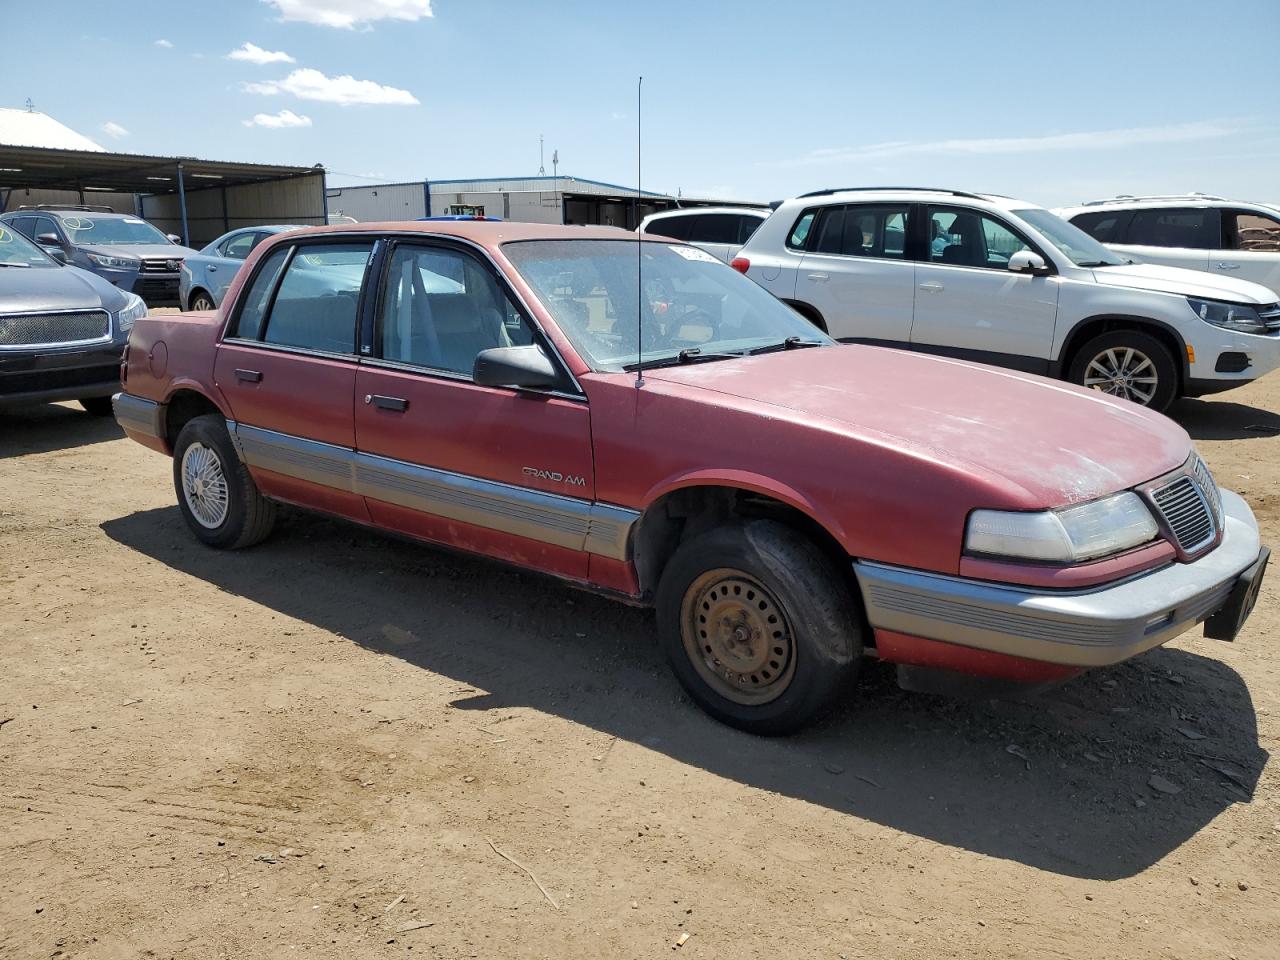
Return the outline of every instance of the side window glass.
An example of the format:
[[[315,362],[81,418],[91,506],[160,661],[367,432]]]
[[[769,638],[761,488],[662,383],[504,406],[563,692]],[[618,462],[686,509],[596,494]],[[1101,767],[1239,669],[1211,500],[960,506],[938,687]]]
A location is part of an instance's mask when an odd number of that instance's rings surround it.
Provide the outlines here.
[[[904,259],[908,206],[855,206],[847,209],[844,224],[844,251],[847,255],[887,259]]]
[[[268,316],[263,338],[265,342],[335,353],[354,353],[356,322],[360,290],[372,249],[372,242],[300,246],[286,269]]]
[[[983,265],[1002,269],[1006,269],[1012,255],[1031,248],[1003,223],[983,216],[982,223],[984,236],[986,261]]]
[[[764,221],[757,217],[744,215],[739,217],[739,223],[737,239],[737,244],[745,244]]]
[[[655,221],[647,229],[646,233],[652,233],[678,240],[688,240],[690,228],[697,217],[672,216]]]
[[[35,217],[33,227],[33,238],[46,234],[52,234],[61,236],[56,224],[51,217]]]
[[[1242,212],[1234,215],[1233,247],[1236,249],[1269,252],[1280,252],[1280,220],[1256,214]]]
[[[819,218],[814,239],[810,244],[809,250],[816,253],[839,254],[844,252],[843,241],[845,214],[845,208],[841,206],[826,207]]]
[[[708,214],[699,218],[698,231],[693,237],[694,240],[709,243],[732,244],[737,242],[738,224],[738,216],[730,214]]]
[[[1167,208],[1136,211],[1129,228],[1127,240],[1130,244],[1177,248],[1210,249],[1220,245],[1217,211],[1209,209],[1185,209]]]
[[[256,234],[246,233],[235,236],[223,244],[222,253],[224,257],[239,260],[244,260],[253,248]]]
[[[471,376],[476,357],[483,349],[533,344],[533,330],[490,272],[471,255],[449,249],[400,245],[392,256],[378,316],[382,357],[427,368]]]
[[[932,262],[973,267],[1005,269],[1012,254],[1031,248],[1001,222],[972,211],[930,208],[930,258]]]
[[[1078,215],[1070,222],[1102,243],[1122,242],[1118,228],[1127,215],[1127,212],[1099,212]]]
[[[263,319],[272,292],[289,252],[289,247],[280,247],[271,253],[262,264],[251,285],[241,299],[242,304],[236,323],[235,332],[229,334],[243,339],[256,340],[260,339]]]
[[[806,247],[806,243],[816,215],[816,211],[811,210],[805,212],[796,222],[787,240],[787,247],[803,251]]]
[[[17,217],[12,220],[8,221],[9,225],[18,232],[29,239],[34,239],[34,231],[33,226],[34,222],[34,218],[30,217]]]

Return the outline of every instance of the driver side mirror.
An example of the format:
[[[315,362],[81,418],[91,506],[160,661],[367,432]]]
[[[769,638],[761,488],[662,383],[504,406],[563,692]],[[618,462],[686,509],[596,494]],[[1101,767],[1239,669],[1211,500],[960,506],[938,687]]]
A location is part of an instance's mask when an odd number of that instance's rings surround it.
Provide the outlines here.
[[[44,252],[59,262],[64,264],[68,263],[68,257],[57,234],[51,233],[45,233],[37,235],[36,242]]]
[[[176,245],[183,245],[183,238],[175,234],[167,234],[167,239]]]
[[[1042,256],[1029,250],[1023,250],[1015,253],[1009,259],[1008,268],[1010,272],[1043,276],[1052,272]]]
[[[492,348],[480,351],[476,356],[472,377],[474,383],[481,386],[527,388],[552,388],[560,381],[555,368],[538,345],[517,346]]]

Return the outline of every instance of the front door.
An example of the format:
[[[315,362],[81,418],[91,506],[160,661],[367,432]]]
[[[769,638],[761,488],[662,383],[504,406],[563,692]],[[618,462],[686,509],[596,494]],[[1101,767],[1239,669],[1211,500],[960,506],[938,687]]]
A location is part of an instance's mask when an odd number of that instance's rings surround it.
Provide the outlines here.
[[[1119,244],[1107,244],[1115,250],[1140,262],[1205,271],[1209,269],[1210,250],[1221,245],[1221,231],[1219,210],[1207,207],[1191,208],[1168,207],[1139,209],[1134,212],[1125,231],[1124,242]]]
[[[356,375],[355,435],[357,481],[374,522],[431,540],[585,581],[588,574],[587,542],[593,519],[594,474],[588,405],[566,373],[561,391],[535,391],[478,386],[471,377],[477,353],[490,348],[536,344],[552,352],[488,264],[466,248],[444,242],[401,241],[389,251],[369,353]]]
[[[961,207],[932,205],[925,209],[930,241],[916,272],[916,293],[911,340],[914,347],[927,351],[1041,373],[1048,370],[1056,319],[1059,284],[1055,278],[1009,272],[1007,263],[1014,252],[1035,249],[1009,225],[990,215]]]
[[[805,236],[805,254],[798,270],[794,299],[814,306],[824,318],[829,335],[842,340],[906,345],[911,337],[916,265],[906,256],[910,203],[837,205],[822,207]]]
[[[261,261],[232,315],[215,360],[215,381],[231,407],[236,441],[258,485],[266,495],[365,521],[369,518],[363,500],[353,488],[354,434],[353,404],[357,365],[355,348],[360,299],[374,240],[315,240],[279,247]]]

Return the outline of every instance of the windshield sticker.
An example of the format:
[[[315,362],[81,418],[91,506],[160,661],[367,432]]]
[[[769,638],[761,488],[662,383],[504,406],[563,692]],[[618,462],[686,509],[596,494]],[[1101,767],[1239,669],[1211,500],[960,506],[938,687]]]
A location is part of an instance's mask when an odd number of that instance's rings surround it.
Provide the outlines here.
[[[719,262],[715,257],[699,248],[691,246],[679,246],[673,245],[668,248],[687,260],[697,262],[706,262],[715,263]]]
[[[0,226],[0,243],[8,243],[12,238],[8,231],[2,226]]]
[[[94,221],[83,218],[75,217],[63,217],[63,225],[74,231],[91,229]]]
[[[126,217],[124,220],[125,223],[134,224],[143,224],[145,221],[139,219]]]

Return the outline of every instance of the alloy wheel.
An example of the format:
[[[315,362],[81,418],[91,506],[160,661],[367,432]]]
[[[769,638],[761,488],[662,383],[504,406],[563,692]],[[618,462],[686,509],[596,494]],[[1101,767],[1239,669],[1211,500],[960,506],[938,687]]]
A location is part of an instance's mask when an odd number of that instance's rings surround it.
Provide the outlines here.
[[[1157,392],[1159,381],[1157,369],[1151,358],[1139,350],[1129,347],[1113,347],[1102,351],[1092,359],[1086,368],[1083,385],[1090,388],[1144,405],[1149,405]]]
[[[226,519],[229,507],[229,490],[222,464],[215,450],[201,443],[191,443],[183,454],[181,465],[181,478],[184,498],[191,513],[202,526],[210,530],[217,529]]]

